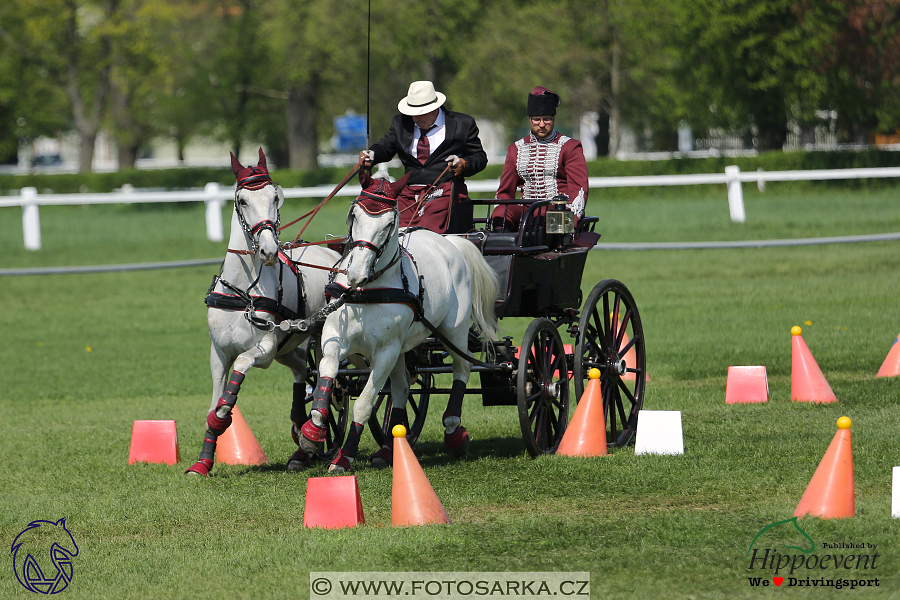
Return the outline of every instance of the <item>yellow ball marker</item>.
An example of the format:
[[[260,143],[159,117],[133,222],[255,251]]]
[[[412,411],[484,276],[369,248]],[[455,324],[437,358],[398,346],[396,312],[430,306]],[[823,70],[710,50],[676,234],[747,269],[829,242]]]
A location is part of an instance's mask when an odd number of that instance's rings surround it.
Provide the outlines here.
[[[838,429],[851,429],[852,422],[850,418],[846,416],[841,416],[837,421],[837,425]]]
[[[407,432],[406,427],[401,424],[397,424],[392,429],[392,433],[393,437],[397,438],[401,438],[406,436]]]
[[[802,333],[802,329],[798,326],[794,326],[791,328],[791,332],[792,336],[800,336]]]
[[[601,371],[597,368],[593,368],[589,370],[588,375],[589,379],[600,379],[602,375]]]

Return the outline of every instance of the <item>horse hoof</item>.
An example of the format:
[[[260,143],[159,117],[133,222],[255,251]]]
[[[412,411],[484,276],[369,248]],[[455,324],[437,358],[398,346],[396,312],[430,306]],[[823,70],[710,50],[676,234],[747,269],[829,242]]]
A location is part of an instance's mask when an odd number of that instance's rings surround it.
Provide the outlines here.
[[[185,471],[185,474],[190,475],[197,475],[207,477],[212,467],[212,462],[213,461],[209,460],[202,459],[190,467]]]
[[[311,460],[309,455],[302,450],[297,450],[290,458],[287,464],[287,472],[299,472],[311,466]]]
[[[310,418],[302,427],[300,432],[298,445],[300,449],[308,454],[320,454],[324,451],[325,434],[324,427],[316,427]]]
[[[445,433],[444,440],[444,444],[447,449],[457,457],[461,457],[466,454],[470,444],[470,438],[466,429],[460,425],[450,434]]]
[[[383,447],[372,456],[371,462],[371,466],[378,469],[387,468],[392,466],[392,452],[389,448]]]
[[[328,468],[328,472],[332,474],[342,474],[351,472],[351,459],[347,456],[343,454],[343,450],[339,450],[337,455]]]

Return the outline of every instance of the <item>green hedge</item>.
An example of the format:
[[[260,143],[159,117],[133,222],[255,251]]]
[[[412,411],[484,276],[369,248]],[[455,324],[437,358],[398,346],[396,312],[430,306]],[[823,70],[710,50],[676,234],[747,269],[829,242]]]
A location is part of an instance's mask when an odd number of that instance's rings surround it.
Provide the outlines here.
[[[653,175],[699,173],[722,173],[727,165],[736,165],[743,171],[756,171],[759,167],[766,171],[829,169],[900,166],[900,152],[874,150],[862,152],[767,152],[755,157],[728,158],[724,157],[697,159],[690,158],[649,161],[621,161],[605,158],[588,163],[589,175],[593,177]],[[217,182],[224,186],[234,185],[234,176],[230,169],[196,168],[181,168],[164,170],[131,170],[112,173],[0,175],[0,194],[18,193],[21,188],[29,186],[35,187],[42,193],[110,192],[127,183],[137,188],[149,188],[170,190],[202,188],[207,182]],[[272,172],[273,179],[284,187],[304,187],[338,183],[351,168],[341,167],[306,171],[283,169]],[[878,187],[897,184],[897,179],[876,179],[872,180],[840,180],[816,183],[822,185],[837,185],[853,187]],[[495,179],[501,177],[502,163],[489,165],[476,179]],[[392,174],[399,177],[402,173],[401,169],[393,169]]]

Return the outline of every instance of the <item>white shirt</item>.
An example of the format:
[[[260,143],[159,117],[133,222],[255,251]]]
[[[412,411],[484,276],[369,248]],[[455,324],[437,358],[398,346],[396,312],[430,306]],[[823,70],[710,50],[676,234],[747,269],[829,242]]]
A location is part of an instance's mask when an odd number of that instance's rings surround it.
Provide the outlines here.
[[[443,143],[446,133],[446,122],[444,110],[441,108],[432,128],[426,134],[429,142],[430,154]],[[421,136],[421,129],[416,125],[412,142],[409,151],[410,155],[417,157],[417,148],[418,142]]]

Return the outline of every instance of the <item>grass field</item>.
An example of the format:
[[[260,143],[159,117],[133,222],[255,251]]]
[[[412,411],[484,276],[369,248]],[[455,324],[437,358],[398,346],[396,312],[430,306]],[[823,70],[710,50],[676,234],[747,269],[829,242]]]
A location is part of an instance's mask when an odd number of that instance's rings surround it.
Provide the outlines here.
[[[367,525],[338,531],[309,530],[302,527],[307,474],[287,474],[283,468],[294,447],[289,434],[290,375],[281,366],[248,374],[238,404],[272,463],[262,467],[217,466],[208,480],[181,476],[199,452],[209,400],[208,340],[203,299],[217,266],[83,275],[0,277],[0,541],[11,543],[31,520],[64,518],[80,550],[65,598],[308,598],[311,571],[589,571],[592,598],[759,598],[782,594],[798,598],[900,598],[900,521],[891,518],[891,468],[900,464],[900,378],[874,378],[900,328],[897,242],[782,248],[591,253],[581,286],[586,292],[605,277],[623,280],[638,301],[647,340],[648,383],[644,409],[682,411],[685,451],[683,456],[636,456],[630,446],[601,459],[528,458],[514,407],[482,407],[478,397],[467,398],[463,420],[475,439],[466,461],[450,461],[442,450],[438,398],[415,452],[454,524],[447,526],[391,528],[391,473],[364,467],[375,443],[364,434],[358,476]],[[897,189],[854,191],[832,186],[769,186],[764,194],[745,186],[746,224],[730,223],[724,189],[718,186],[625,197],[593,193],[588,211],[603,218],[598,229],[606,242],[769,239],[900,232]],[[205,240],[202,205],[42,207],[43,251],[29,252],[22,247],[20,210],[0,209],[0,268],[130,263],[219,257],[226,245]],[[852,417],[856,517],[842,520],[800,519],[819,556],[854,551],[827,549],[822,544],[877,544],[878,562],[874,569],[797,569],[782,587],[752,588],[748,577],[773,578],[774,569],[749,568],[748,548],[760,529],[790,517],[834,434],[839,415]],[[134,419],[176,419],[182,458],[177,466],[126,464]],[[840,401],[829,406],[790,402],[792,325],[802,325],[806,342]],[[767,366],[771,400],[761,405],[724,405],[726,368],[741,364]],[[879,586],[859,590],[787,586],[790,578],[879,578]],[[312,240],[343,232],[346,200],[322,212],[310,229]],[[12,554],[7,554],[0,576],[0,597],[29,597],[14,575]],[[310,204],[287,202],[283,221],[299,216]],[[527,320],[501,323],[519,340]],[[774,538],[769,547],[790,553]]]

